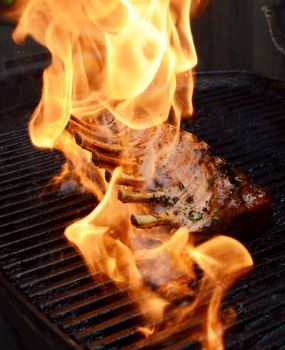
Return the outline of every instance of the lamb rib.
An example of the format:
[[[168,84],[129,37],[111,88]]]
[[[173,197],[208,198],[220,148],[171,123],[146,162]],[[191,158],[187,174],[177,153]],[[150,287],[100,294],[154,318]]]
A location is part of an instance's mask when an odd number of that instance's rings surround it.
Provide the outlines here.
[[[95,160],[94,165],[106,169],[106,179],[109,180],[112,175],[112,169],[119,165],[124,169],[122,175],[116,182],[122,186],[119,192],[119,199],[124,203],[145,203],[144,213],[133,214],[131,220],[133,225],[139,228],[149,228],[166,225],[171,227],[186,226],[190,232],[204,235],[221,233],[238,234],[242,233],[246,234],[258,231],[270,222],[272,208],[271,201],[266,189],[254,183],[242,172],[236,169],[222,158],[215,155],[212,149],[204,141],[198,141],[197,137],[190,133],[183,131],[175,138],[176,130],[172,125],[165,123],[161,126],[144,130],[133,130],[123,126],[107,114],[108,123],[86,123],[72,116],[66,128],[75,138],[77,144],[91,152]],[[99,131],[102,127],[109,128],[109,138],[100,136]],[[147,175],[152,171],[151,182]]]

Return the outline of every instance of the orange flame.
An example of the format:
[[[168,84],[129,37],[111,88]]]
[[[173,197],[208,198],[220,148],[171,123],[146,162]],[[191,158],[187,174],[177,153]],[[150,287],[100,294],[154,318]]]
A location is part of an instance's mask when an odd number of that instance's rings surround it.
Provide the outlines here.
[[[157,1],[153,0],[139,1],[110,1],[104,2],[96,0],[74,1],[66,6],[66,1],[50,0],[27,0],[16,2],[14,15],[21,13],[18,25],[13,35],[14,40],[19,43],[28,35],[47,47],[52,52],[52,65],[44,72],[44,85],[42,98],[32,118],[30,125],[30,132],[33,143],[40,147],[53,147],[66,125],[71,114],[81,118],[98,114],[104,109],[108,109],[121,121],[133,128],[140,129],[156,125],[168,119],[170,108],[172,108],[178,118],[182,113],[189,116],[192,112],[192,79],[191,70],[197,61],[191,34],[189,17],[191,1]],[[180,84],[180,92],[177,86],[177,80]],[[181,100],[180,94],[186,97]]]
[[[167,238],[158,235],[155,246],[145,239],[142,231],[134,229],[130,223],[131,213],[144,210],[143,206],[124,204],[119,201],[117,179],[122,173],[121,167],[117,167],[110,183],[106,183],[101,170],[93,167],[92,173],[88,171],[92,155],[79,147],[71,136],[64,131],[71,115],[81,120],[95,119],[107,110],[120,122],[132,129],[143,129],[159,125],[168,119],[172,110],[172,122],[179,132],[181,115],[190,116],[193,110],[192,104],[193,78],[191,72],[197,61],[190,28],[190,16],[191,0],[146,0],[142,1],[126,0],[80,0],[66,3],[62,0],[18,0],[8,15],[19,20],[13,35],[16,42],[20,43],[29,35],[49,49],[52,55],[52,64],[45,70],[42,98],[30,121],[30,136],[35,146],[59,149],[63,151],[83,185],[97,196],[101,202],[90,215],[67,228],[65,233],[68,239],[77,246],[91,271],[102,271],[120,287],[128,285],[131,297],[135,299],[147,321],[146,326],[139,328],[148,337],[155,336],[155,330],[169,334],[185,322],[191,320],[200,308],[205,309],[206,323],[202,321],[199,331],[188,337],[200,339],[204,347],[210,349],[223,349],[223,325],[219,317],[220,303],[226,290],[238,275],[247,270],[253,263],[249,254],[241,244],[232,238],[219,236],[195,247],[187,228],[182,227]],[[171,308],[172,301],[185,298],[191,299],[186,305],[182,303],[178,312],[171,313],[175,321],[162,326],[164,317]],[[182,282],[196,279],[195,264],[203,271],[198,291]],[[108,127],[99,129],[108,136]]]

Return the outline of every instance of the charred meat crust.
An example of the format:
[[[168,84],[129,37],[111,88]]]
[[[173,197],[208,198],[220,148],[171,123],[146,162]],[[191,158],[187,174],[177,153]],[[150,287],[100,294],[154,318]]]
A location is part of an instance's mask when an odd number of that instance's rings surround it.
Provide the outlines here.
[[[214,214],[214,219],[211,223],[204,225],[202,232],[209,234],[224,233],[229,233],[233,235],[245,236],[253,234],[261,230],[270,223],[272,214],[272,203],[268,191],[264,188],[256,184],[244,173],[236,169],[229,163],[223,159],[214,155],[212,150],[209,150],[204,158],[205,163],[209,172],[213,176],[212,187],[212,195],[209,204],[209,211]],[[222,189],[221,182],[227,180],[232,184],[232,188],[228,191]]]

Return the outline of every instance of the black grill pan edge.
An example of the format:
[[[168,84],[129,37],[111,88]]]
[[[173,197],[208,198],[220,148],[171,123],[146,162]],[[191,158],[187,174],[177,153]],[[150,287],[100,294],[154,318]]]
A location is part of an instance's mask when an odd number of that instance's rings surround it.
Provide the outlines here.
[[[38,349],[53,350],[57,349],[66,350],[78,350],[83,348],[77,344],[68,336],[61,332],[59,328],[54,325],[46,318],[28,301],[7,281],[5,277],[0,272],[0,306],[1,308],[15,326],[23,338],[24,345],[29,349]]]

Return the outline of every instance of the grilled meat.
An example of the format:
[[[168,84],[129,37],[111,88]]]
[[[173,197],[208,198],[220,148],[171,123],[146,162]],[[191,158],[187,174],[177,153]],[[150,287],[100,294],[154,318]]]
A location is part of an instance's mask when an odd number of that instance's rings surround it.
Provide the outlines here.
[[[72,120],[66,129],[74,135],[78,144],[92,152],[94,156],[96,166],[111,169],[120,164],[123,170],[122,178],[117,180],[122,186],[119,192],[119,199],[126,203],[144,203],[143,213],[134,214],[131,219],[134,226],[141,228],[150,228],[161,225],[172,227],[187,226],[190,232],[199,233],[201,237],[205,234],[227,233],[236,234],[257,231],[270,222],[271,212],[271,201],[266,190],[255,184],[242,172],[237,170],[223,159],[215,155],[212,150],[205,142],[199,141],[192,133],[182,132],[175,138],[176,131],[174,127],[166,123],[159,127],[145,130],[127,130],[118,124],[112,138],[96,141],[94,133],[78,120]]]

